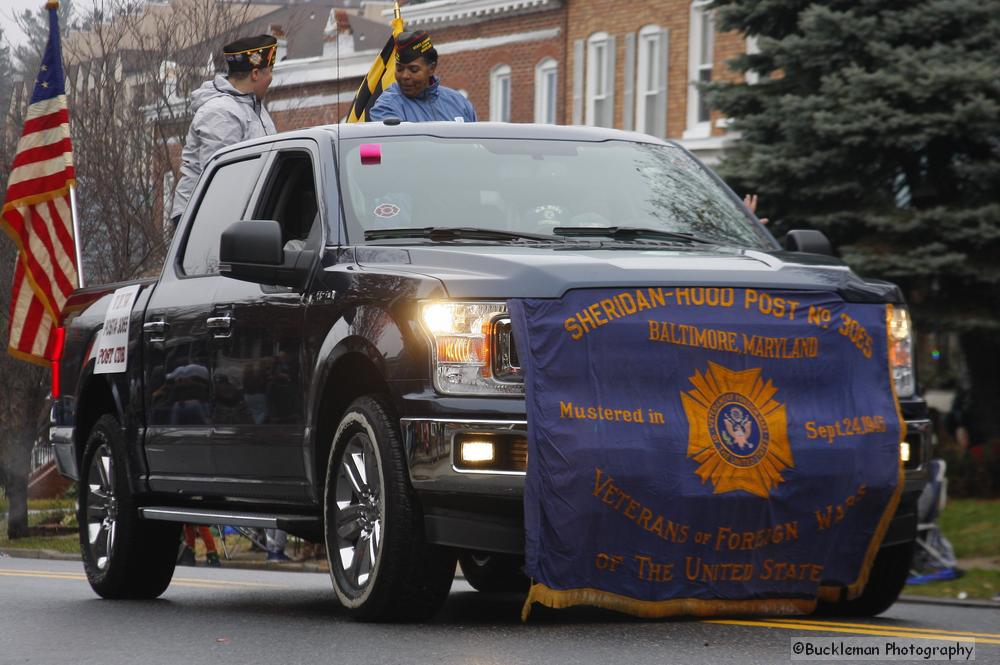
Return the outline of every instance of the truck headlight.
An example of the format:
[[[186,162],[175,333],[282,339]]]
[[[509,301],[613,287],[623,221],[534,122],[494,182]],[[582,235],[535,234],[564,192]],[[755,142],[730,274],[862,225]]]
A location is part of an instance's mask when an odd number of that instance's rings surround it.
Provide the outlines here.
[[[889,305],[887,314],[889,331],[889,360],[897,397],[908,397],[913,396],[916,390],[916,385],[912,349],[912,327],[907,307]]]
[[[498,320],[507,318],[507,304],[500,302],[471,302],[436,301],[420,303],[420,320],[431,341],[434,385],[439,392],[450,394],[523,394],[523,384],[506,382],[497,379],[493,372],[493,345],[496,338],[495,329]]]

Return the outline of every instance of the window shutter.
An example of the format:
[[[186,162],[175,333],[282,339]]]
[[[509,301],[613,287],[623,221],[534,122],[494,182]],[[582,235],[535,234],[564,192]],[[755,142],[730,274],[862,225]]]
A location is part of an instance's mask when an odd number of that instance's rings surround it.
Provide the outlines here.
[[[608,55],[607,63],[608,68],[607,73],[608,106],[605,112],[604,116],[598,124],[608,127],[614,127],[614,111],[616,92],[615,80],[616,66],[616,39],[613,35],[608,37],[607,43]]]
[[[661,59],[661,64],[658,85],[659,92],[657,104],[657,113],[654,126],[657,137],[665,138],[667,135],[668,82],[669,62],[670,64],[669,51],[669,32],[665,29],[659,36]]]
[[[636,69],[636,35],[632,33],[625,34],[624,51],[625,51],[623,92],[622,103],[622,128],[629,131],[634,129],[635,99]]]
[[[583,96],[585,65],[585,42],[582,38],[574,41],[573,52],[573,69],[572,104],[572,124],[577,125],[583,124],[583,112],[584,96]]]

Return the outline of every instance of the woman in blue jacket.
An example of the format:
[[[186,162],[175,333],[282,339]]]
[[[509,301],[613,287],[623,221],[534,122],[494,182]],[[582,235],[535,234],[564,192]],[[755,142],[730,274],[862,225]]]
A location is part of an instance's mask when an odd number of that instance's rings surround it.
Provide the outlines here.
[[[473,122],[477,120],[476,113],[471,103],[455,90],[441,85],[439,80],[435,75],[438,55],[427,32],[401,32],[396,39],[396,57],[395,82],[379,96],[369,114],[371,121],[380,121],[386,118],[397,118],[410,122],[444,121]]]

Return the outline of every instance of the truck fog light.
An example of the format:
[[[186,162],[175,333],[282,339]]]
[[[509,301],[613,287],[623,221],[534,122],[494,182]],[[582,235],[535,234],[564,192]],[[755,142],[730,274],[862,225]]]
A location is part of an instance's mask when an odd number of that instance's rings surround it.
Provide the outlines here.
[[[495,457],[494,442],[478,440],[468,440],[461,443],[460,457],[463,463],[479,463],[492,462]]]
[[[910,455],[911,451],[909,442],[903,441],[900,444],[900,458],[902,462],[906,463],[910,461]]]

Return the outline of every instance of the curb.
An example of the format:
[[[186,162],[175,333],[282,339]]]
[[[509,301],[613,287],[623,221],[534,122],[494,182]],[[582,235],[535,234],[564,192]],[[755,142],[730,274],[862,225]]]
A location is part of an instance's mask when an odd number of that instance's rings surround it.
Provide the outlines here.
[[[329,568],[323,563],[308,561],[278,563],[274,562],[232,559],[223,561],[221,568],[248,570],[264,570],[282,572],[296,572],[329,574]],[[69,561],[82,561],[79,555],[43,549],[5,548],[0,550],[0,559],[7,557],[14,558],[60,560]],[[464,575],[457,566],[456,579],[464,579]],[[189,566],[178,566],[179,571]],[[203,564],[196,568],[209,568]]]
[[[896,602],[902,603],[968,607],[983,609],[1000,609],[1000,602],[996,601],[971,599],[945,598],[939,597],[908,595],[901,595]]]
[[[81,559],[80,555],[55,551],[56,550],[40,549],[10,548],[0,549],[0,559],[4,556],[8,556],[12,558],[39,559],[53,560],[80,561]]]
[[[292,572],[328,573],[328,568],[320,563],[311,561],[278,563],[274,562],[237,560],[223,560],[222,568],[254,570],[264,570]],[[3,548],[0,552],[0,558],[8,557],[16,558],[46,560],[81,561],[80,555],[45,549]],[[197,568],[209,568],[203,564]],[[182,569],[186,566],[178,566],[178,569]]]

